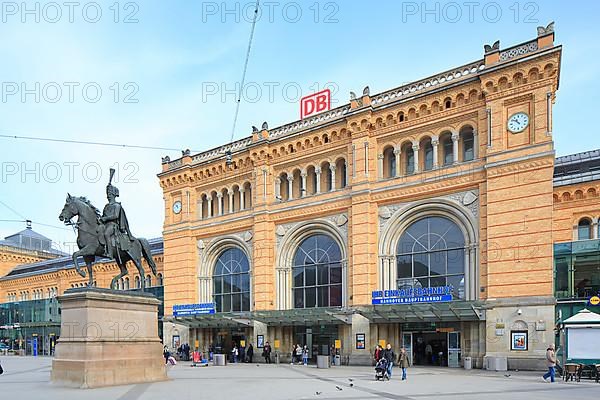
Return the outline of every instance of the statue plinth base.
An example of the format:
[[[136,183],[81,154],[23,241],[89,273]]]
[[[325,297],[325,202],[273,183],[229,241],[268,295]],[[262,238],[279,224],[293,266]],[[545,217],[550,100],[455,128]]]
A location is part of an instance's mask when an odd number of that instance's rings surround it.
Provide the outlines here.
[[[140,293],[131,294],[113,290],[92,288],[68,289],[59,299],[61,306],[61,333],[56,345],[55,354],[52,365],[51,381],[58,385],[81,388],[91,388],[147,382],[163,381],[167,379],[165,363],[162,354],[162,345],[158,336],[158,308],[160,301],[150,294]]]

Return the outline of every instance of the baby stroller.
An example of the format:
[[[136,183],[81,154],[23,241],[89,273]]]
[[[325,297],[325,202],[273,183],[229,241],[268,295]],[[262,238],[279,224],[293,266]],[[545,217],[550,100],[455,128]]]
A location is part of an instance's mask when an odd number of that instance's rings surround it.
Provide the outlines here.
[[[377,361],[375,368],[376,373],[375,375],[376,381],[383,380],[389,380],[388,371],[387,373],[388,367],[388,360],[384,358],[382,358]]]

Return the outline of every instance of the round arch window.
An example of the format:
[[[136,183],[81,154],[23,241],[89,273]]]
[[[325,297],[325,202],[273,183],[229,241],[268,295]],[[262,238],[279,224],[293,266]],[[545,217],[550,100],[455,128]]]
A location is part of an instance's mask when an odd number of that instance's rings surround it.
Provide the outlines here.
[[[250,285],[249,262],[245,253],[240,248],[230,248],[223,251],[219,256],[216,262],[213,275],[213,294],[216,312],[231,312],[250,311]]]
[[[398,289],[451,286],[453,299],[465,299],[465,240],[462,230],[452,221],[444,217],[430,216],[419,220],[411,224],[403,233],[400,238],[396,249]]]
[[[294,256],[292,268],[293,280],[293,300],[294,308],[337,307],[342,306],[342,259],[340,247],[330,236],[319,234],[309,237],[302,241]]]

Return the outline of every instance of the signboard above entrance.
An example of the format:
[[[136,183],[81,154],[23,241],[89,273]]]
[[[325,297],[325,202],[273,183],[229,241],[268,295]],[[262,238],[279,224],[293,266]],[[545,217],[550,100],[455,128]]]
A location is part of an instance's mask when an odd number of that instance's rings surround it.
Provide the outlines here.
[[[174,305],[173,308],[173,316],[177,317],[178,316],[184,316],[200,314],[214,314],[215,312],[214,303],[204,303],[200,304],[196,304]]]
[[[418,288],[410,288],[395,290],[372,291],[372,305],[391,304],[401,304],[424,303],[448,302],[453,300],[452,294],[454,287],[450,285],[449,286],[445,286]]]

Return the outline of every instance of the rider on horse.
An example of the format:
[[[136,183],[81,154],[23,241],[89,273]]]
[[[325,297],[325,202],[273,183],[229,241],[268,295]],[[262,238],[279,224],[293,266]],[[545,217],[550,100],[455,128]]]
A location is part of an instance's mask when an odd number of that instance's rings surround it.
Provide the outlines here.
[[[128,251],[131,247],[131,242],[135,239],[131,233],[125,212],[120,203],[114,199],[119,196],[119,189],[111,184],[112,178],[114,174],[114,169],[111,169],[109,183],[106,188],[108,203],[103,209],[103,213],[99,220],[102,225],[100,226],[105,242],[105,249],[104,256],[108,258],[115,258],[113,257],[115,247],[123,251]]]

